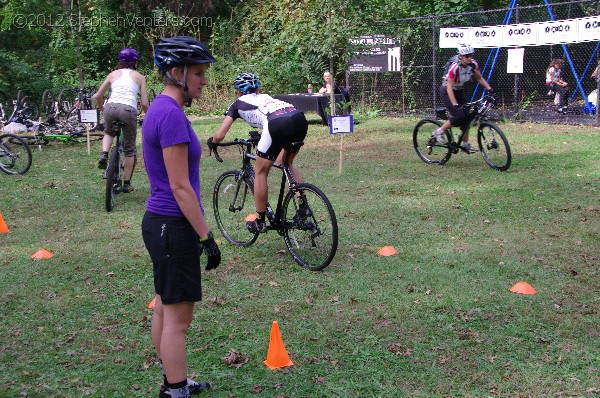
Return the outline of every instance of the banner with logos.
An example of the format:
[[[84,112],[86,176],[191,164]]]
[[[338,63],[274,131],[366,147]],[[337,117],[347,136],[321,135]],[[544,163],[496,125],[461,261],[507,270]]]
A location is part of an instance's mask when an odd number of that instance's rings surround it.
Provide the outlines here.
[[[467,43],[476,48],[486,48],[536,46],[575,43],[600,40],[600,16],[533,23],[476,27],[446,28],[440,28],[439,41],[439,48],[454,48],[463,43]]]

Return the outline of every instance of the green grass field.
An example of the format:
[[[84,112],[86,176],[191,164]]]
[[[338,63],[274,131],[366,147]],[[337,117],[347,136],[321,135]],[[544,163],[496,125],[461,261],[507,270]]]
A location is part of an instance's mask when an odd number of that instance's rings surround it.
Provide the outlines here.
[[[413,119],[378,118],[361,121],[353,134],[331,137],[312,115],[309,134],[296,162],[305,180],[319,186],[332,201],[339,221],[340,245],[334,262],[322,272],[309,272],[294,263],[277,233],[263,234],[252,248],[240,249],[227,244],[219,235],[212,213],[212,186],[220,173],[240,166],[236,150],[223,150],[224,164],[206,156],[202,159],[202,195],[208,220],[224,254],[218,270],[203,273],[204,302],[198,303],[188,338],[189,375],[210,382],[215,389],[203,397],[597,397],[600,393],[600,157],[597,128],[525,124],[501,124],[513,148],[513,164],[506,173],[489,169],[479,154],[453,156],[445,166],[425,165],[412,148]],[[113,213],[104,211],[103,182],[96,166],[100,143],[94,143],[92,155],[87,155],[85,146],[54,143],[34,151],[34,165],[25,176],[0,175],[0,210],[11,232],[0,235],[0,397],[156,397],[161,379],[150,336],[151,311],[146,306],[154,295],[150,260],[141,238],[140,225],[149,186],[140,161],[133,182],[135,192],[118,196]],[[276,319],[293,366],[275,372],[264,366],[272,323]],[[218,127],[221,119],[195,120],[194,126],[203,143]],[[536,295],[514,294],[508,288],[522,280],[536,288]],[[235,349],[248,361],[240,366],[228,366],[222,359]],[[52,259],[34,261],[29,257],[41,248],[54,252]],[[397,256],[381,257],[376,251],[387,244],[397,248]],[[227,137],[243,137],[248,129],[239,121]],[[274,169],[270,184],[277,185],[280,177]]]

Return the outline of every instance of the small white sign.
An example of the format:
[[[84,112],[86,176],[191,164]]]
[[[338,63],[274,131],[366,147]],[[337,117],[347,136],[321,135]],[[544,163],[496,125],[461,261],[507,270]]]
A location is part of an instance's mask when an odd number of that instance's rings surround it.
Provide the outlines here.
[[[353,132],[353,125],[354,127],[353,119],[353,115],[345,115],[341,116],[330,116],[329,118],[330,134],[350,133]]]
[[[99,117],[99,110],[97,109],[80,109],[79,112],[79,122],[84,123],[98,123]]]
[[[507,67],[507,73],[523,73],[524,48],[508,48]]]

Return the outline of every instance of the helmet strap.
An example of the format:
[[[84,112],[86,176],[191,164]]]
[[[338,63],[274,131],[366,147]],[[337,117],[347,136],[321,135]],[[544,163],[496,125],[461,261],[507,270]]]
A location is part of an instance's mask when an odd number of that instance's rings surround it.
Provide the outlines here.
[[[187,74],[188,68],[187,70],[187,65],[184,65],[183,70],[183,81],[184,101],[184,106],[189,107],[190,107],[192,102],[192,98],[190,98],[188,94],[187,78]]]

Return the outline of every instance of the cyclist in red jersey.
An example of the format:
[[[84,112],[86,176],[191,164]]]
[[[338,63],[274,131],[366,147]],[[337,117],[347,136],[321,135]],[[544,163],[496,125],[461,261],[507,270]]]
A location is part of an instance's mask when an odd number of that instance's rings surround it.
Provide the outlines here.
[[[467,115],[463,105],[468,102],[462,86],[473,78],[483,86],[490,92],[494,92],[491,87],[481,74],[477,61],[473,58],[474,50],[471,45],[461,44],[457,49],[457,55],[454,60],[451,60],[449,67],[443,78],[443,82],[439,89],[439,94],[442,101],[448,110],[449,116],[448,120],[439,128],[434,130],[433,134],[439,143],[446,143],[445,131],[452,127],[459,126],[464,133],[462,145],[462,149],[469,153],[474,153],[479,150],[473,148],[468,140],[468,133],[470,126],[465,123]]]

